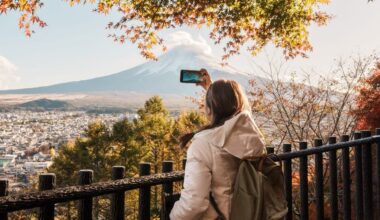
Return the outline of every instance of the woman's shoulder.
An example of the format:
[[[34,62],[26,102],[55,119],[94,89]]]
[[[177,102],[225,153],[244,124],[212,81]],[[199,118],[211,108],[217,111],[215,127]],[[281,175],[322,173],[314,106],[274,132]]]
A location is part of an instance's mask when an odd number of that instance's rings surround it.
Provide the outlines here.
[[[206,141],[202,138],[196,138],[195,136],[191,142],[190,146],[187,150],[187,160],[190,161],[196,161],[204,164],[211,169],[212,165],[212,159],[213,155],[212,150],[208,142]]]
[[[215,127],[217,128],[208,129],[201,131],[195,134],[193,138],[193,142],[195,140],[206,140],[206,141],[211,137],[215,135],[215,133],[216,133],[222,128],[220,127]]]

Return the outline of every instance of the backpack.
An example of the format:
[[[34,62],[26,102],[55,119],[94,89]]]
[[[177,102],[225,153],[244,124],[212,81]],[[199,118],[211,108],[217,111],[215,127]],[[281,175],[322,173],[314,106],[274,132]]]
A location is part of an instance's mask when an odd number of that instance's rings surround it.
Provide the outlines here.
[[[267,155],[255,160],[241,160],[235,181],[233,192],[232,204],[230,216],[230,220],[274,220],[283,219],[288,211],[285,195],[284,181],[282,169],[282,166],[277,164],[271,159],[269,155]],[[210,192],[210,200],[211,204],[215,209],[218,214],[217,220],[223,220],[227,219],[222,214]]]

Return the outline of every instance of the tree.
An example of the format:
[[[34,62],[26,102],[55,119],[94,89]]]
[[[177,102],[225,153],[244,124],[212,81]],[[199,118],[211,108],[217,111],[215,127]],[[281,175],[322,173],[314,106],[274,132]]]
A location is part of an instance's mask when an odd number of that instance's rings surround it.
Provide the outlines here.
[[[117,151],[116,155],[118,155],[117,164],[121,165],[126,167],[126,177],[132,177],[138,173],[138,165],[142,158],[141,148],[137,145],[136,140],[135,126],[132,122],[127,119],[122,120],[117,122],[113,125],[112,134],[111,138],[113,146],[116,147]]]
[[[117,164],[117,150],[111,143],[111,137],[109,129],[105,125],[105,124],[99,121],[96,121],[88,125],[88,127],[85,131],[84,138],[78,138],[73,142],[69,142],[65,144],[60,148],[58,156],[53,159],[53,163],[48,171],[56,174],[58,186],[62,186],[73,185],[77,183],[78,173],[80,169],[90,169],[94,170],[94,181],[105,181],[111,179],[111,170],[113,165]],[[108,199],[98,197],[94,199],[94,214],[97,216],[102,216],[106,218],[109,216]],[[66,209],[62,207],[61,211],[65,214],[69,220],[75,212],[71,211],[72,203],[69,202]]]
[[[179,171],[182,169],[182,161],[185,157],[185,149],[181,149],[177,146],[179,146],[179,138],[184,134],[191,132],[195,132],[198,130],[207,123],[207,119],[205,115],[204,115],[198,111],[194,111],[182,112],[175,120],[172,135],[172,145],[170,146],[174,146],[169,150],[173,152],[174,152],[175,155],[178,155],[176,160],[174,160],[175,165]]]
[[[298,141],[307,141],[312,144],[314,138],[321,138],[325,144],[329,137],[334,135],[339,136],[345,134],[351,134],[355,127],[356,117],[350,113],[355,105],[354,98],[356,94],[355,88],[361,78],[367,75],[376,56],[350,58],[350,61],[339,60],[331,73],[324,76],[319,76],[315,73],[310,73],[298,74],[294,72],[290,73],[284,71],[284,66],[276,66],[271,63],[269,68],[265,68],[259,67],[270,80],[256,82],[251,80],[251,87],[248,92],[249,96],[257,123],[266,135],[267,144],[272,144],[280,147],[284,143],[290,143],[297,147]],[[282,80],[288,76],[291,80],[289,81]]]
[[[169,114],[168,110],[164,107],[161,97],[155,96],[146,101],[144,107],[137,111],[138,117],[134,122],[137,145],[141,148],[142,156],[143,160],[152,164],[153,168],[153,173],[161,173],[161,165],[164,160],[169,160],[177,157],[170,152],[171,139],[171,135],[173,127],[173,121]],[[160,193],[157,186],[155,186],[152,194],[153,200],[153,209],[152,211],[154,215],[159,215],[160,211],[159,209]]]
[[[357,88],[359,94],[356,98],[356,108],[353,112],[357,118],[357,129],[373,129],[380,128],[380,62],[378,62],[376,66],[370,75],[362,80],[360,84]]]
[[[308,37],[308,27],[313,23],[325,25],[330,16],[318,9],[321,4],[328,4],[329,0],[291,0],[285,1],[279,0],[263,1],[265,0],[251,1],[247,0],[243,1],[228,0],[224,1],[208,1],[192,0],[188,1],[154,0],[93,0],[89,1],[83,0],[65,0],[72,5],[86,3],[96,5],[96,12],[104,14],[117,11],[122,15],[118,22],[110,22],[107,28],[114,29],[116,33],[110,35],[116,41],[123,43],[127,40],[136,44],[144,57],[152,59],[157,58],[152,51],[153,46],[161,45],[164,50],[163,40],[157,33],[162,30],[178,27],[185,25],[199,27],[206,26],[211,28],[209,37],[217,44],[222,43],[225,53],[223,59],[238,53],[243,45],[254,55],[271,41],[276,47],[282,48],[286,57],[293,57],[299,55],[306,56],[306,52],[311,51],[312,47]],[[19,27],[23,29],[29,37],[32,32],[29,25],[36,23],[43,28],[46,24],[36,15],[37,9],[43,6],[43,0],[0,0],[0,13],[5,13],[10,10],[20,11]]]
[[[110,179],[111,169],[113,165],[122,165],[126,167],[126,176],[131,177],[138,174],[138,166],[139,162],[143,161],[152,163],[154,173],[160,173],[162,161],[167,160],[173,160],[175,164],[175,169],[183,169],[180,165],[186,151],[178,147],[178,139],[183,133],[195,131],[205,124],[206,120],[204,116],[194,111],[181,113],[178,117],[171,116],[165,107],[161,98],[156,95],[146,101],[143,107],[137,111],[138,117],[132,121],[125,119],[116,122],[112,127],[112,132],[104,123],[97,121],[89,124],[87,129],[85,129],[83,137],[65,143],[59,148],[58,155],[54,156],[53,164],[48,171],[56,174],[57,178],[57,186],[63,186],[74,185],[77,183],[78,171],[81,169],[90,169],[94,170],[94,177],[95,181],[106,181]],[[106,198],[97,198],[94,204],[94,212],[95,216],[100,216],[107,220],[109,216],[109,200]],[[129,208],[126,214],[129,218],[135,219],[137,214],[137,191],[130,191],[126,193],[126,203]],[[75,218],[75,212],[73,208],[73,202],[64,204],[64,207],[58,207],[58,215],[63,216],[67,219]],[[153,201],[153,208],[152,212],[158,216],[160,212],[159,208],[159,204],[161,193],[159,187],[155,187],[152,193]]]
[[[134,121],[135,130],[136,136],[136,141],[141,148],[145,150],[142,151],[147,153],[142,157],[148,162],[152,162],[154,166],[154,172],[157,173],[160,171],[160,166],[162,161],[166,159],[170,159],[173,157],[169,153],[168,147],[169,147],[171,139],[171,134],[173,126],[173,121],[169,114],[168,110],[164,107],[161,97],[155,96],[145,102],[144,107],[138,110],[137,114],[139,119]]]
[[[256,121],[259,127],[263,132],[265,136],[267,144],[277,146],[277,152],[281,151],[281,145],[284,143],[291,143],[293,149],[297,151],[299,145],[298,141],[306,141],[310,146],[314,139],[319,138],[326,144],[330,136],[340,136],[346,134],[351,134],[355,130],[356,116],[350,113],[355,106],[356,87],[359,81],[368,74],[376,56],[363,57],[353,57],[349,61],[339,60],[331,73],[326,77],[321,76],[316,79],[316,73],[306,73],[303,75],[285,72],[283,66],[278,66],[271,64],[267,69],[261,68],[271,80],[256,82],[251,82],[251,87],[249,91],[249,96]],[[313,159],[309,158],[310,162],[308,166],[309,171],[308,178],[310,185],[309,189],[311,193],[315,192],[314,166]],[[293,170],[293,179],[294,183],[293,188],[294,195],[297,195],[299,190],[299,173]],[[299,196],[293,198],[293,206],[295,210],[299,210],[300,205]],[[323,154],[323,165],[326,171],[329,166],[329,160],[328,156]],[[314,213],[315,205],[313,200],[309,200],[310,213]],[[337,152],[338,166],[342,170],[340,150]],[[329,173],[325,172],[324,176],[325,181],[329,179]],[[294,167],[298,167],[299,163],[296,160],[292,162]],[[286,76],[290,77],[290,81],[283,80]],[[293,214],[297,215],[298,211]],[[325,204],[327,207],[328,201]]]

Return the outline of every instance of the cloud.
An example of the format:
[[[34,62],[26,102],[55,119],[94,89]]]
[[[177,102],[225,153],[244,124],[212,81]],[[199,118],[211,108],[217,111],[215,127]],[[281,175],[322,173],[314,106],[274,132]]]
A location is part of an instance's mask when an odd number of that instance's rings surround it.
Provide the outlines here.
[[[188,46],[198,50],[206,54],[211,55],[212,55],[212,50],[210,46],[202,36],[198,35],[198,39],[195,39],[190,33],[183,31],[178,31],[173,33],[169,34],[168,39],[166,42],[166,46],[170,49],[171,49],[178,46]]]
[[[6,58],[2,56],[0,56],[0,89],[8,89],[9,85],[13,82],[16,82],[20,80],[20,78],[16,75],[17,67],[11,62]]]

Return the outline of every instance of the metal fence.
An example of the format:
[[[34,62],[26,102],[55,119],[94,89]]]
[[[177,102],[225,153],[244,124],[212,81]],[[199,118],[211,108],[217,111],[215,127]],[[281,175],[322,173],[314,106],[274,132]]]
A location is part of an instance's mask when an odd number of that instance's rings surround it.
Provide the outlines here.
[[[312,219],[325,220],[326,203],[330,204],[329,219],[363,219],[368,220],[380,217],[380,129],[376,129],[376,135],[372,136],[370,131],[355,132],[350,141],[350,136],[344,134],[337,143],[337,137],[330,137],[328,142],[324,146],[321,139],[315,139],[313,147],[307,148],[307,142],[299,142],[299,150],[291,152],[292,146],[288,144],[283,144],[283,153],[277,155],[273,160],[281,160],[283,164],[286,196],[289,211],[285,219],[309,219],[310,204],[315,204],[316,214]],[[115,166],[112,170],[112,181],[92,183],[93,170],[81,170],[78,175],[80,185],[54,189],[55,181],[55,174],[43,174],[39,176],[39,192],[34,192],[15,195],[7,195],[8,180],[0,180],[0,220],[7,220],[9,212],[39,207],[39,219],[49,220],[54,218],[55,204],[71,201],[79,200],[77,211],[79,220],[93,219],[92,206],[93,197],[110,194],[112,219],[124,219],[125,206],[124,193],[130,190],[139,189],[139,200],[138,219],[143,220],[151,219],[150,199],[152,186],[163,185],[163,199],[161,219],[167,219],[174,199],[178,199],[178,194],[173,194],[173,183],[183,180],[184,175],[183,171],[172,172],[174,163],[170,161],[164,161],[162,165],[163,173],[150,175],[151,165],[147,163],[140,163],[140,177],[130,178],[124,178],[125,167]],[[299,173],[299,182],[296,186],[292,185],[294,178],[293,173]],[[299,210],[295,211],[294,198],[298,199],[300,204]],[[314,191],[309,190],[310,180],[316,186]],[[328,173],[323,172],[328,160]],[[325,185],[326,177],[329,183]],[[273,147],[267,150],[272,151]]]

